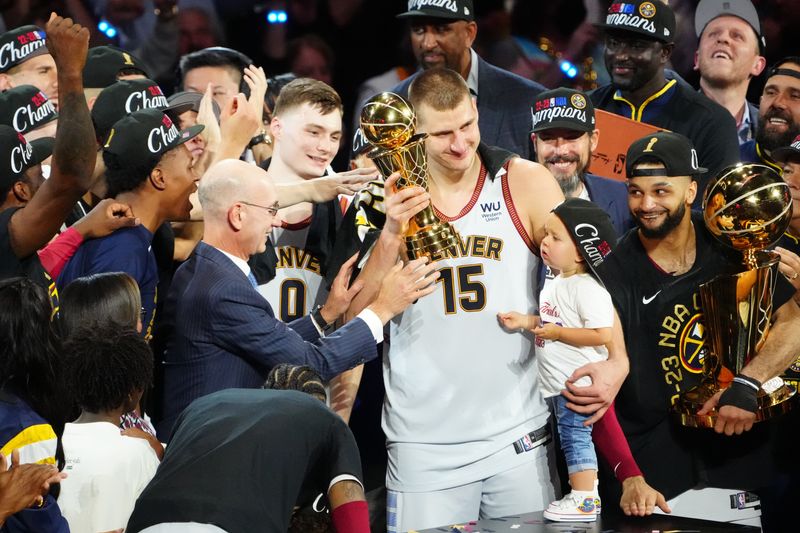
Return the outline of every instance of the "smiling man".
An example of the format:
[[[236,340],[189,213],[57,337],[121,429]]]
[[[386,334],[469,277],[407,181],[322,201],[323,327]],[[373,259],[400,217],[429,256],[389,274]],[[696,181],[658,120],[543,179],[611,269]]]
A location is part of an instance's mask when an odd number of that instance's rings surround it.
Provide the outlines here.
[[[0,91],[4,91],[17,86],[28,84],[36,87],[43,92],[56,108],[58,107],[58,84],[56,64],[45,43],[46,39],[44,30],[36,26],[29,25],[17,28],[0,35]]]
[[[714,176],[719,170],[739,160],[735,121],[729,112],[706,97],[674,79],[666,79],[664,69],[673,51],[676,26],[674,14],[669,6],[659,1],[638,0],[626,3],[614,2],[609,8],[605,22],[599,25],[605,32],[605,63],[613,82],[591,92],[590,96],[596,109],[600,109],[684,135],[690,139],[697,150],[700,165],[709,169],[707,176]],[[699,206],[707,177],[701,177],[698,183],[698,193],[695,206]]]
[[[140,290],[143,309],[143,334],[148,339],[152,333],[157,295],[158,269],[151,245],[154,233],[166,221],[189,219],[192,206],[189,197],[196,189],[198,178],[191,169],[192,157],[185,143],[201,132],[204,126],[195,126],[183,131],[178,130],[168,116],[156,109],[141,109],[118,121],[110,131],[103,147],[103,156],[106,166],[107,196],[128,204],[141,225],[121,230],[103,238],[85,241],[67,264],[58,279],[58,288],[63,288],[76,278],[102,272],[126,272],[136,280]]]
[[[778,148],[788,146],[800,132],[800,57],[789,56],[780,60],[769,69],[760,102],[759,123],[755,138],[740,147],[742,161],[764,163],[781,172],[781,166],[773,160],[771,152]]]
[[[739,142],[743,144],[754,137],[758,123],[758,107],[746,100],[747,91],[752,78],[759,75],[765,69],[766,61],[764,57],[765,40],[761,34],[760,22],[755,8],[749,0],[733,2],[721,0],[702,0],[695,11],[695,27],[699,41],[698,49],[695,54],[695,69],[700,72],[700,88],[704,94],[727,109],[736,120]]]
[[[323,204],[302,203],[280,209],[278,213],[281,224],[272,231],[269,245],[274,248],[252,257],[250,264],[255,271],[260,293],[277,307],[277,316],[286,323],[308,314],[324,303],[328,290],[322,283],[327,271],[328,250],[332,247],[336,228],[342,217],[342,209],[336,199]],[[287,84],[281,91],[276,101],[270,132],[273,139],[273,152],[266,175],[276,184],[293,184],[321,177],[326,174],[339,149],[342,135],[342,102],[335,90],[323,82],[307,78],[298,78]],[[272,278],[272,264],[276,260],[275,271]]]

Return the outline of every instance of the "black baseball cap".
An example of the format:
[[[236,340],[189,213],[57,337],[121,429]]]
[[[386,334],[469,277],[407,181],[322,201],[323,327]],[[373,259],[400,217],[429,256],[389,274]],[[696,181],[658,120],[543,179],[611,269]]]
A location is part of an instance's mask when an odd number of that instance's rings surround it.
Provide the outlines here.
[[[761,32],[760,22],[757,11],[750,0],[701,0],[696,8],[694,24],[697,37],[700,37],[706,26],[713,20],[721,16],[734,16],[741,19],[751,26],[756,36],[759,46],[760,52],[763,54],[766,44],[765,39]]]
[[[771,151],[770,156],[777,162],[783,163],[790,157],[794,157],[800,159],[800,135],[798,135],[789,146],[777,148]]]
[[[353,138],[351,148],[351,159],[354,159],[360,155],[372,149],[373,147],[367,140],[363,133],[362,129],[357,127]]]
[[[173,119],[181,113],[190,109],[192,104],[187,103],[171,106],[159,85],[154,81],[147,79],[135,79],[118,81],[101,91],[96,100],[92,109],[91,114],[95,127],[97,139],[103,142],[114,124],[125,116],[141,109],[157,109],[170,113]]]
[[[139,167],[146,160],[155,161],[160,160],[163,154],[177,147],[198,135],[203,129],[204,125],[196,125],[180,131],[170,117],[160,110],[147,108],[136,111],[126,116],[113,125],[103,146],[103,151],[114,155],[121,166]]]
[[[579,198],[568,198],[552,210],[563,222],[590,271],[594,274],[596,269],[613,249],[618,237],[608,214],[601,208],[593,202]]]
[[[26,170],[40,163],[52,154],[55,138],[42,138],[28,143],[21,133],[17,132],[11,126],[0,125],[0,174],[0,188],[5,189],[21,179],[21,177]]]
[[[56,119],[58,115],[52,102],[50,102],[44,93],[32,85],[21,85],[0,93],[0,124],[11,126],[17,131],[24,134],[36,129]]]
[[[167,98],[169,109],[173,110],[182,109],[179,111],[174,111],[179,115],[185,111],[191,110],[199,113],[200,104],[204,95],[202,93],[191,91],[182,91],[173,94]],[[211,99],[212,110],[218,122],[219,121],[220,115],[220,108],[216,101]]]
[[[445,1],[437,0],[408,0],[407,11],[398,15],[397,18],[403,18],[412,19],[415,17],[426,17],[443,19],[473,21],[475,20],[472,0],[449,0]]]
[[[591,100],[582,92],[568,88],[559,88],[540,93],[531,107],[532,131],[534,133],[550,129],[559,128],[588,132],[592,132],[595,128],[595,117],[594,110]]]
[[[664,43],[670,43],[674,41],[676,26],[675,14],[667,4],[658,0],[639,0],[630,2],[613,2],[608,9],[605,22],[596,24],[596,26],[607,30],[615,30],[631,32]]]
[[[149,77],[141,61],[133,55],[123,49],[113,46],[98,46],[89,49],[83,73],[83,82],[84,88],[103,89],[117,82],[120,72],[127,70],[137,70],[145,77]]]
[[[643,137],[633,142],[628,149],[626,157],[626,175],[628,179],[643,176],[664,176],[668,177],[691,176],[707,172],[707,168],[699,167],[697,153],[691,141],[686,137],[680,134],[672,132],[657,132],[657,133]],[[643,160],[653,160],[663,164],[665,169],[636,169],[635,166]]]
[[[49,54],[46,44],[46,33],[40,28],[33,25],[25,25],[6,32],[0,35],[0,73],[6,72],[12,68],[32,58],[40,55]]]

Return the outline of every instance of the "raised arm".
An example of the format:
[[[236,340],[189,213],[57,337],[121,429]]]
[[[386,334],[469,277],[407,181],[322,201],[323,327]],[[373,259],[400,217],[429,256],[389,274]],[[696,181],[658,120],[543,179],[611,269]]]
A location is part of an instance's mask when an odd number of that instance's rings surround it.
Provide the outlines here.
[[[9,226],[11,247],[18,258],[28,257],[46,244],[57,232],[77,201],[90,187],[95,161],[95,133],[83,92],[82,73],[88,49],[89,33],[87,29],[53,13],[46,27],[46,40],[48,49],[56,62],[59,90],[59,125],[54,147],[52,173],[26,206],[12,216]]]

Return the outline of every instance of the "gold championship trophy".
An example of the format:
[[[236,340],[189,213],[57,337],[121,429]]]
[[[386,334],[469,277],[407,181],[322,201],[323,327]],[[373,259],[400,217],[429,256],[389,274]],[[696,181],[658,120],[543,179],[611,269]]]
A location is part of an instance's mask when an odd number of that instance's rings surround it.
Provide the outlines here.
[[[416,115],[410,104],[400,96],[390,92],[384,92],[373,97],[364,104],[360,116],[360,125],[366,139],[374,148],[367,155],[373,160],[385,179],[395,172],[399,172],[401,176],[397,183],[398,190],[413,186],[418,186],[428,190],[428,168],[424,141],[427,136],[425,133],[415,134],[416,122]],[[444,251],[455,247],[460,239],[455,229],[448,223],[440,220],[430,205],[413,217],[405,234],[406,249],[409,261],[425,255],[432,258]]]
[[[773,306],[772,300],[780,258],[776,252],[764,250],[779,239],[789,224],[792,214],[792,202],[789,188],[777,172],[763,164],[740,164],[723,170],[715,183],[709,184],[703,199],[703,212],[706,226],[718,240],[742,253],[746,269],[736,274],[721,275],[699,286],[707,338],[711,343],[703,361],[703,380],[701,384],[681,394],[673,408],[684,426],[714,428],[718,414],[716,408],[704,416],[696,415],[703,404],[717,392],[728,387],[734,378],[756,355],[763,345],[769,332]],[[779,376],[763,383],[757,394],[758,407],[756,420],[761,421],[789,410],[793,402],[788,401],[795,393],[794,388],[787,386]]]

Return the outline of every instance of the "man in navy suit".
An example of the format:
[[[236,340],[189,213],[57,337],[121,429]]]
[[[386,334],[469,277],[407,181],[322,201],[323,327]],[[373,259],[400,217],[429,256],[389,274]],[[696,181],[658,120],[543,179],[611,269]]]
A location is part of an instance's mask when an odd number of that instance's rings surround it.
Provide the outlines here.
[[[548,168],[560,185],[565,197],[577,197],[593,201],[609,214],[618,236],[621,236],[634,226],[628,206],[626,185],[622,182],[586,173],[593,153],[597,146],[600,132],[595,126],[595,115],[591,100],[583,93],[574,89],[560,88],[541,93],[531,107],[532,127],[531,138],[534,144],[537,162]]]
[[[455,0],[437,3],[408,0],[408,10],[397,17],[409,20],[412,49],[422,70],[444,66],[459,73],[466,80],[471,93],[477,100],[479,116],[479,128],[482,141],[488,145],[500,147],[515,153],[526,159],[533,160],[533,150],[528,138],[529,126],[527,115],[531,103],[544,88],[539,84],[494,66],[480,58],[471,47],[477,33],[472,0]],[[405,80],[392,91],[404,97],[408,95],[408,89],[416,74]]]
[[[246,261],[251,255],[264,252],[269,231],[280,224],[276,189],[261,168],[236,160],[224,160],[208,170],[200,184],[199,195],[204,214],[204,239],[198,245],[193,256],[177,270],[165,306],[165,314],[174,325],[164,355],[164,418],[157,425],[162,439],[168,436],[177,416],[195,399],[219,390],[231,388],[255,388],[262,385],[270,369],[280,362],[310,366],[327,379],[377,356],[375,345],[383,340],[383,325],[413,302],[432,292],[438,273],[422,259],[399,265],[383,281],[379,295],[371,305],[334,333],[324,334],[347,308],[362,286],[360,282],[347,287],[355,256],[343,266],[332,286],[328,301],[311,314],[287,324],[275,318],[272,307],[256,289],[256,281]]]

